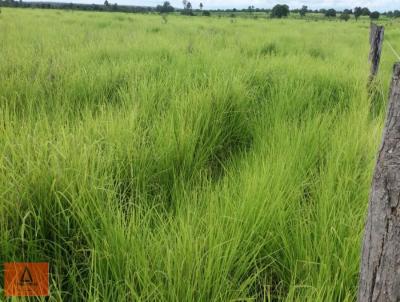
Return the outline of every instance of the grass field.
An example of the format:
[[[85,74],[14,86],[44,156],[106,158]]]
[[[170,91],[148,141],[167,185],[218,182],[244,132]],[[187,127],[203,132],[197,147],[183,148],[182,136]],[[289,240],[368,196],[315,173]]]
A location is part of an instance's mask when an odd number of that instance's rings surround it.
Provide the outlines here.
[[[351,301],[356,298],[361,240],[375,155],[380,141],[392,64],[397,59],[385,44],[375,95],[370,99],[366,91],[369,25],[367,21],[332,22],[324,21],[245,19],[170,16],[165,24],[158,15],[19,9],[2,9],[0,20],[0,261],[45,261],[51,264],[51,301]],[[386,23],[386,37],[396,49],[400,49],[399,23]]]

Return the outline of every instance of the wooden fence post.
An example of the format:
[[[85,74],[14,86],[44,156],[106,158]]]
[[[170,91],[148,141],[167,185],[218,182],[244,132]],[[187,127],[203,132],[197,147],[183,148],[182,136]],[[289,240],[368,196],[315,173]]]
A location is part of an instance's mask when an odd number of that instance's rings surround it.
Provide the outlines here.
[[[373,302],[384,301],[400,301],[400,63],[396,63],[394,67],[390,90],[389,101],[382,143],[377,158],[370,195],[368,213],[363,241],[358,297],[359,302],[369,301]]]
[[[373,23],[371,23],[370,28],[370,47],[369,60],[371,63],[371,68],[370,73],[369,82],[372,82],[376,75],[378,71],[381,54],[384,35],[384,28],[383,26],[379,26]]]

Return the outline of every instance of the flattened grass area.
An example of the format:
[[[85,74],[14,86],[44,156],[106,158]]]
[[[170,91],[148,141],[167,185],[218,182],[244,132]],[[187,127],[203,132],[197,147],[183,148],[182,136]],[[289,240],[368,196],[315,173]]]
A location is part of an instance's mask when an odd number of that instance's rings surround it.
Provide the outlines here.
[[[385,45],[382,64],[374,96],[370,99],[366,93],[369,22],[244,19],[169,16],[166,24],[156,15],[21,9],[1,9],[0,22],[0,261],[45,261],[50,263],[52,301],[354,301],[357,289],[360,246],[375,155],[380,142],[392,64],[396,59]],[[398,22],[386,23],[386,36],[395,48],[400,49]]]

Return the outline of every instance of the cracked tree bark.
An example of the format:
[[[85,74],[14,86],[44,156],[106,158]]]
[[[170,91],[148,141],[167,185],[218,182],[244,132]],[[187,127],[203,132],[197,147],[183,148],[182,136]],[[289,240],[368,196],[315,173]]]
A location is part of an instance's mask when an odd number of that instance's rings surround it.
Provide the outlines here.
[[[393,71],[393,75],[390,90],[389,101],[382,143],[377,157],[377,161],[373,177],[370,195],[368,213],[363,242],[358,297],[359,302],[369,301],[373,302],[382,301],[400,301],[400,63],[395,63]]]
[[[384,27],[382,26],[378,26],[375,24],[371,23],[370,28],[370,48],[369,59],[371,63],[371,67],[369,81],[370,82],[374,79],[378,72],[381,54],[383,41],[384,37]]]

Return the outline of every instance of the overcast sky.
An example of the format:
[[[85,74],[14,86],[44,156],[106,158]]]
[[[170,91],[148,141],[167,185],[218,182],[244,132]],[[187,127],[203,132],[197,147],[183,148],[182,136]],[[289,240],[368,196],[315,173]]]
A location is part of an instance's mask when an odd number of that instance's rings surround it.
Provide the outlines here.
[[[371,10],[385,11],[398,9],[400,11],[400,0],[302,0],[283,0],[279,1],[271,0],[193,0],[189,0],[194,8],[197,8],[199,3],[203,1],[204,9],[229,8],[246,8],[251,5],[253,5],[258,8],[270,8],[279,3],[282,4],[288,4],[290,8],[298,8],[306,4],[310,9],[331,8],[340,9],[349,8],[353,8],[357,6],[367,7]],[[155,6],[162,3],[165,0],[107,0],[111,3],[114,3],[130,5],[138,5]],[[105,2],[102,0],[46,0],[48,1],[55,2],[93,3],[99,4]],[[182,1],[178,0],[169,0],[174,7],[182,7]],[[37,1],[47,1],[44,0],[35,0]]]

